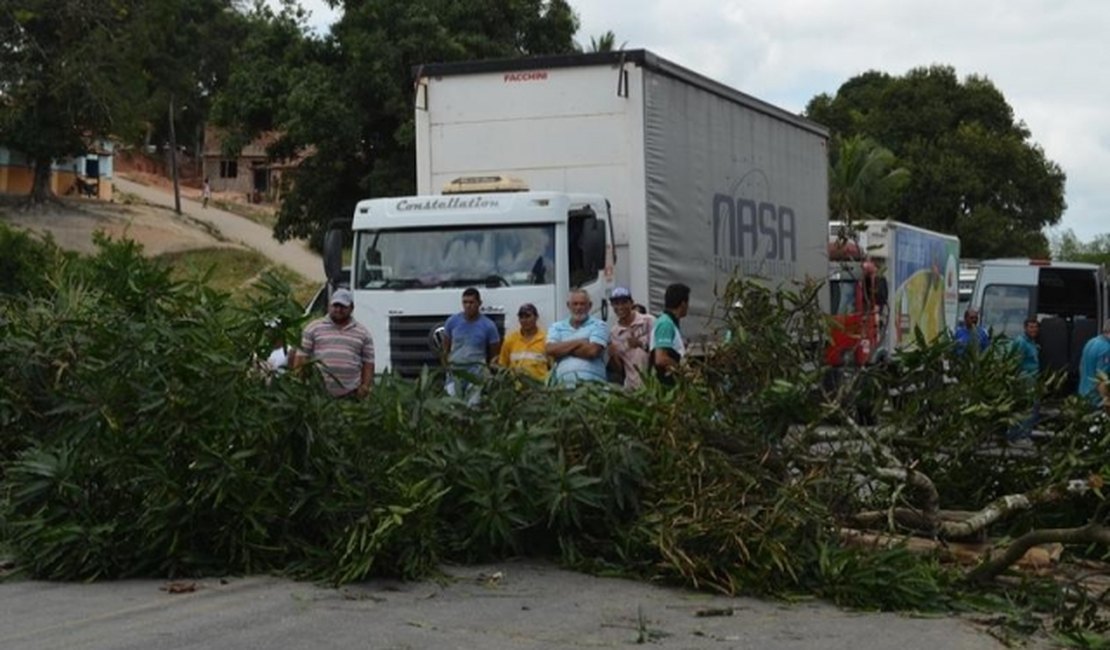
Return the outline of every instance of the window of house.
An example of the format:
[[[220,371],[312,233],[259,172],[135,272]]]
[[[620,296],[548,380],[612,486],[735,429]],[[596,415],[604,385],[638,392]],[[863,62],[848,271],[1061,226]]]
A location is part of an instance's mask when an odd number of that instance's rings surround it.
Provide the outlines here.
[[[237,178],[238,172],[238,168],[237,161],[233,160],[220,160],[220,178]]]

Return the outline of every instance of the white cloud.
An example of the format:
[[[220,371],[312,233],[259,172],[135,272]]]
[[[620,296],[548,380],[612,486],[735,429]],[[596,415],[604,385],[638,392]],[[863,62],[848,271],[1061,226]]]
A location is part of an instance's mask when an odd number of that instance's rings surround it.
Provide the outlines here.
[[[1103,32],[1110,24],[1110,4],[1099,0],[949,0],[891,2],[885,0],[571,0],[581,19],[580,43],[611,29],[628,49],[643,48],[796,113],[817,93],[834,93],[842,82],[869,69],[900,75],[914,67],[939,63],[952,65],[961,77],[972,74],[989,77],[1031,131],[1032,139],[1066,172],[1068,209],[1061,224],[1085,239],[1110,230],[1110,109],[1110,50]]]

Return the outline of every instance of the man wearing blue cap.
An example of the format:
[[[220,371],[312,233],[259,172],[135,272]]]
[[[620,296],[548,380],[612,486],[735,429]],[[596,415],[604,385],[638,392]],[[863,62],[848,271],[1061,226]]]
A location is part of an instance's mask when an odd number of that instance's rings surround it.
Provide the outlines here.
[[[629,288],[617,287],[611,293],[610,300],[618,320],[610,329],[609,364],[613,369],[623,371],[623,387],[628,390],[635,390],[643,385],[642,375],[647,372],[650,365],[649,347],[651,334],[654,327],[654,317],[641,313],[634,309],[634,304]]]

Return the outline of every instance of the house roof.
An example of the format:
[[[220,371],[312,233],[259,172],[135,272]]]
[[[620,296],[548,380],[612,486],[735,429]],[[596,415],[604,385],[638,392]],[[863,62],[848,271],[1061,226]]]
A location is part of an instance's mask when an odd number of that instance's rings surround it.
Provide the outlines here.
[[[242,148],[239,158],[267,158],[267,148],[281,137],[280,131],[266,131]],[[205,126],[203,156],[220,158],[224,157],[222,148],[227,133],[225,129],[212,126]]]
[[[270,159],[266,150],[281,137],[282,133],[278,131],[265,131],[240,151],[239,159],[250,159],[269,163],[257,166],[273,169],[288,169],[298,167],[306,158],[315,154],[316,150],[312,145],[297,151],[293,157],[282,159]],[[203,158],[224,158],[222,147],[226,131],[217,127],[209,126],[205,128],[205,140],[203,151]]]

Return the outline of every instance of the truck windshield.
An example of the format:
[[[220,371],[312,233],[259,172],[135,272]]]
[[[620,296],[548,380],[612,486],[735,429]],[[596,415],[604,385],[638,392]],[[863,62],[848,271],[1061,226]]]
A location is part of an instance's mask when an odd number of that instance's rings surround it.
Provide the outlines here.
[[[847,278],[845,279],[834,279],[829,282],[830,294],[831,315],[847,315],[856,312],[856,295],[857,281],[853,278]]]
[[[553,224],[452,228],[439,227],[418,229],[359,231],[356,240],[356,287],[363,289],[413,289],[476,286],[488,287],[555,284],[555,229]]]

